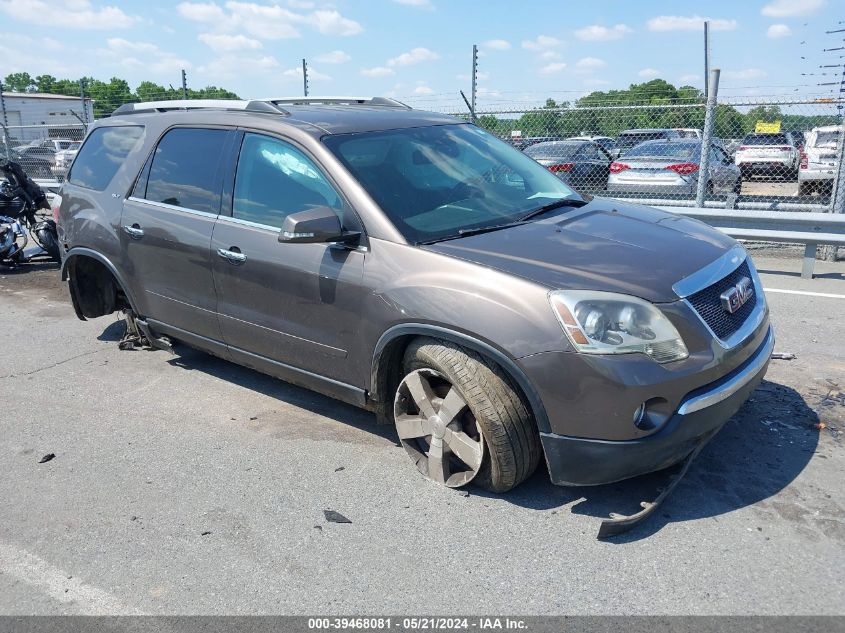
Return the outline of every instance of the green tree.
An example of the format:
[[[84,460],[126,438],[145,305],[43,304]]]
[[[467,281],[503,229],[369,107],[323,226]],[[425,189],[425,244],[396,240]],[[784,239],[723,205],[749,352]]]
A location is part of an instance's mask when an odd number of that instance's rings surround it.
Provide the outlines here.
[[[18,92],[32,92],[36,90],[36,83],[29,73],[22,72],[8,74],[3,81],[3,88],[5,91]]]

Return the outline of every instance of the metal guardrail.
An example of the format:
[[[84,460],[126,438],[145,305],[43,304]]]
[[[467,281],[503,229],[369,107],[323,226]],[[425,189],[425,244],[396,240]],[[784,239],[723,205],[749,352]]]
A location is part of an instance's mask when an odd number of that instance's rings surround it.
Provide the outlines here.
[[[670,206],[662,206],[661,209],[675,214],[694,218],[704,222],[737,239],[804,244],[805,249],[802,267],[802,278],[812,279],[817,249],[818,245],[845,246],[845,214],[769,211],[752,211],[724,210]]]

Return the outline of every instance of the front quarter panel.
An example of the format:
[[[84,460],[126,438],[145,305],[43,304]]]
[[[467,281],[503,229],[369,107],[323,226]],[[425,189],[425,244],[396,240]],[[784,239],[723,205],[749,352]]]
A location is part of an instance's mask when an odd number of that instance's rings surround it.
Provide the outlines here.
[[[512,359],[545,351],[572,351],[570,346],[555,317],[548,301],[548,289],[541,285],[466,261],[415,247],[372,239],[371,250],[365,265],[365,284],[370,293],[363,307],[360,359],[372,359],[376,344],[382,334],[392,327],[402,324],[422,324],[440,327],[478,339],[501,351]],[[369,371],[369,364],[362,363],[361,371]]]

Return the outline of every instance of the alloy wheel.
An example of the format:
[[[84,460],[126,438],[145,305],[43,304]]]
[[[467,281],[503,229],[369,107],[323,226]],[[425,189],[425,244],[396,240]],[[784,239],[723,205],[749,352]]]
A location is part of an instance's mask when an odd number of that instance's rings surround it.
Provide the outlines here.
[[[481,468],[484,456],[484,440],[479,426],[466,401],[459,391],[445,376],[431,369],[423,368],[408,373],[398,387],[394,403],[394,417],[400,441],[421,473],[434,481],[450,487],[459,487],[471,481]]]

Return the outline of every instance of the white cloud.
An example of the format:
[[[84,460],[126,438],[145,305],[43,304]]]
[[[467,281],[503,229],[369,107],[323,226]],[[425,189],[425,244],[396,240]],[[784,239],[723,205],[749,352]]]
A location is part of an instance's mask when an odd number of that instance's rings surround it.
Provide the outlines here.
[[[345,52],[340,50],[336,50],[319,55],[314,60],[321,63],[334,64],[344,63],[351,60],[351,56]]]
[[[773,24],[768,27],[767,33],[767,37],[772,39],[776,39],[790,36],[792,33],[791,29],[785,24]]]
[[[562,59],[562,55],[558,52],[553,50],[548,50],[543,52],[539,55],[539,59],[549,61],[554,60],[558,60]]]
[[[775,18],[804,16],[815,12],[826,5],[826,0],[774,0],[761,9],[761,13],[766,16]]]
[[[593,78],[588,78],[590,79],[585,79],[583,83],[588,86],[596,87],[610,85],[611,83],[610,81],[601,79]]]
[[[434,93],[434,90],[428,86],[423,84],[416,87],[413,92],[416,95],[429,95]]]
[[[535,40],[524,40],[522,43],[522,48],[529,50],[533,50],[538,51],[556,47],[561,45],[562,42],[558,39],[554,37],[545,35],[538,35]]]
[[[21,22],[37,24],[42,27],[55,26],[70,29],[110,30],[130,27],[140,19],[136,16],[129,15],[117,6],[106,6],[95,9],[89,0],[3,0],[0,4],[0,11]]]
[[[272,40],[300,37],[299,26],[305,26],[315,29],[322,34],[334,36],[347,36],[356,35],[364,30],[359,23],[343,16],[336,9],[326,9],[316,10],[309,13],[299,13],[276,4],[269,5],[231,0],[225,3],[225,10],[213,2],[199,3],[183,2],[177,6],[178,13],[187,19],[199,22],[215,24],[227,29],[240,28],[256,38]],[[294,6],[303,6],[301,2]]]
[[[763,78],[768,74],[764,71],[757,68],[746,68],[748,69],[736,70],[729,70],[724,72],[723,75],[726,79],[737,80],[751,80]]]
[[[542,74],[554,74],[563,71],[567,66],[567,64],[563,62],[554,62],[542,67],[539,72]]]
[[[394,2],[404,5],[409,6],[428,9],[432,9],[433,5],[431,4],[430,0],[394,0]]]
[[[680,77],[680,82],[683,84],[691,84],[700,80],[701,79],[700,75],[694,74],[685,74]]]
[[[607,41],[620,39],[633,31],[627,25],[619,23],[611,27],[607,27],[600,25],[592,25],[576,30],[575,34],[577,38],[586,41]]]
[[[292,8],[297,9],[309,10],[314,8],[315,4],[309,0],[287,0],[287,4]]]
[[[135,42],[120,38],[108,38],[107,43],[107,48],[104,52],[124,67],[131,67],[142,68],[160,74],[168,74],[176,76],[181,69],[189,69],[193,67],[189,61],[167,51],[161,50],[157,45],[146,42]]]
[[[717,31],[732,30],[736,29],[738,25],[737,21],[733,19],[725,19],[705,17],[697,15],[691,16],[658,16],[647,21],[647,26],[650,31],[660,32],[681,31],[698,31],[703,29],[703,22],[709,21],[711,30]]]
[[[438,54],[424,47],[417,47],[408,52],[400,54],[400,55],[387,61],[387,66],[405,66],[417,64],[426,61],[435,60],[439,58]]]
[[[658,70],[653,68],[646,68],[638,71],[638,76],[644,78],[653,78],[657,77],[662,73]]]
[[[502,51],[511,49],[511,44],[509,41],[502,39],[492,39],[487,41],[482,44],[482,48],[493,50]]]
[[[363,69],[360,71],[362,75],[370,77],[381,77],[393,75],[395,74],[394,70],[390,68],[382,66],[376,67]]]
[[[213,2],[205,3],[181,2],[176,8],[178,13],[183,17],[192,21],[203,22],[217,23],[225,20],[225,13],[221,7]]]
[[[203,33],[198,36],[198,39],[214,51],[219,53],[243,50],[257,50],[263,48],[260,41],[247,37],[241,34],[235,35],[221,34]]]
[[[325,35],[340,36],[350,36],[360,34],[363,30],[359,23],[353,20],[343,17],[337,10],[319,10],[311,14],[309,21],[315,25],[320,33]]]
[[[606,62],[601,59],[593,57],[586,57],[579,60],[575,63],[575,67],[578,72],[589,73],[606,66]]]

